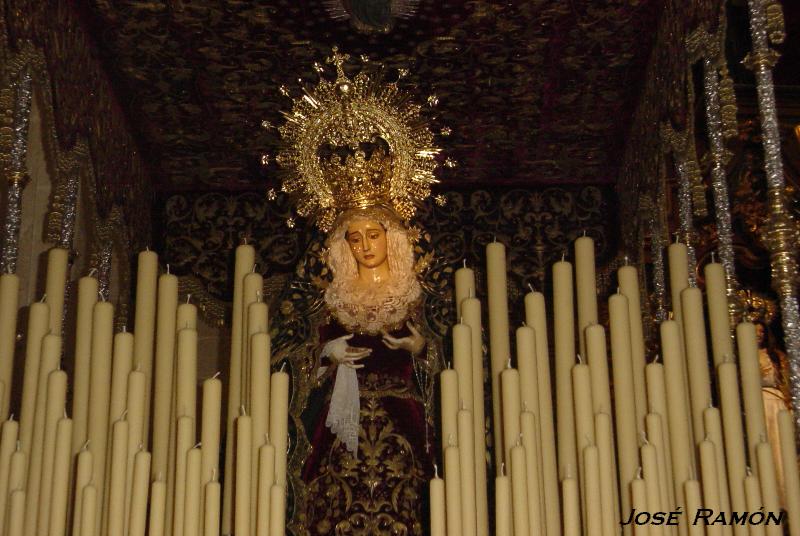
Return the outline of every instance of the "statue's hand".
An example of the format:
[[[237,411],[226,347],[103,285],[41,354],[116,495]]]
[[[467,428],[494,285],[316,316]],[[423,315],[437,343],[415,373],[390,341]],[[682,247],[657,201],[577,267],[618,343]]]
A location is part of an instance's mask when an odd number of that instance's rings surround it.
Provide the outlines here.
[[[410,321],[405,323],[411,332],[410,336],[399,338],[392,337],[387,333],[383,331],[383,343],[391,349],[402,349],[408,351],[413,355],[419,354],[425,348],[425,339]]]
[[[337,338],[328,342],[324,347],[322,353],[322,357],[328,357],[333,362],[338,365],[343,365],[353,369],[363,368],[364,365],[355,363],[359,360],[371,355],[371,349],[367,348],[349,346],[347,341],[353,337],[353,334],[348,334]]]

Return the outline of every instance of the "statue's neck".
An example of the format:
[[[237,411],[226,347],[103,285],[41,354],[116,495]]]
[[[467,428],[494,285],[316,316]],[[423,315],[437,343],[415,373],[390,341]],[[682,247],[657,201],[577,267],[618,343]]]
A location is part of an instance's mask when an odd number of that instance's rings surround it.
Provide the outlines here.
[[[364,285],[369,285],[379,283],[384,283],[389,280],[390,274],[388,262],[385,262],[378,266],[370,268],[365,266],[359,265],[358,270],[359,277],[358,278],[360,283]]]

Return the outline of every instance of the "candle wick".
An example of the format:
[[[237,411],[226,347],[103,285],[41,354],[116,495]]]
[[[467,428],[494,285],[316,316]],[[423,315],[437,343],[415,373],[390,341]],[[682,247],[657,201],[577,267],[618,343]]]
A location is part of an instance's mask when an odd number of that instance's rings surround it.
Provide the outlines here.
[[[66,408],[65,407],[63,414],[63,418],[66,419],[68,418],[68,416]]]
[[[270,444],[269,439],[269,433],[267,432],[265,432],[264,436],[265,440],[265,444]]]
[[[493,234],[493,242],[495,243],[497,242],[497,238],[496,234]]]
[[[579,352],[575,355],[577,356],[577,360],[578,364],[583,364],[582,358]]]
[[[251,271],[253,273],[255,273],[257,269],[258,265],[257,263],[254,263]]]
[[[637,472],[636,480],[637,479],[641,479],[642,473],[642,468],[643,467],[639,466]]]
[[[450,370],[452,368],[451,363],[449,360],[447,361],[446,362],[446,369]]]
[[[468,290],[468,296],[469,298],[473,298],[473,289],[470,287]]]
[[[524,327],[527,327],[526,322],[523,320],[521,324],[523,328]]]
[[[81,450],[84,451],[88,450],[89,448],[90,442],[91,441],[87,439],[87,440],[84,444]]]
[[[528,408],[527,401],[523,401],[523,412],[528,412]]]
[[[711,253],[711,262],[714,263],[715,261],[715,253],[713,250]]]
[[[586,230],[584,229],[582,233],[582,236],[585,237],[586,237]]]
[[[501,466],[500,471],[501,476],[505,476],[505,462],[501,462]]]
[[[212,472],[211,479],[212,481],[216,481],[216,468],[212,468]]]
[[[166,273],[168,274],[172,273],[170,271],[170,265],[168,262],[166,265]]]
[[[434,465],[434,470],[435,474],[434,478],[438,478],[438,466],[435,462]]]
[[[746,475],[748,476],[752,476],[752,473],[750,465],[746,466]]]
[[[566,253],[562,251],[561,263],[565,261],[565,257]]]
[[[653,360],[653,363],[659,363],[660,358],[660,354],[656,353]]]
[[[140,442],[138,446],[138,451],[140,451],[140,452],[144,450],[144,443]]]
[[[466,406],[464,401],[463,399],[459,399],[460,405],[460,410],[466,410]]]
[[[512,368],[512,364],[511,357],[509,357],[507,363],[507,369],[511,369]]]
[[[640,438],[643,444],[645,445],[649,445],[649,444],[646,433],[644,430],[640,431]]]
[[[40,303],[45,303],[47,296],[47,295],[45,292],[42,296],[41,300],[40,298]]]
[[[617,288],[617,294],[621,294],[621,290],[619,286]]]
[[[625,255],[624,258],[624,264],[626,267],[629,263],[629,259],[628,255]]]
[[[162,473],[160,470],[157,474],[156,479],[156,481],[162,481]],[[214,471],[213,468],[212,471]]]
[[[456,446],[455,440],[454,439],[454,435],[451,433],[448,438],[448,445],[451,446]]]
[[[97,273],[97,269],[95,268],[91,268],[88,274],[88,277],[92,277]]]
[[[243,235],[242,238],[242,243],[243,245],[247,245],[248,243],[248,237],[247,235]]]
[[[198,442],[198,443],[194,445],[193,449],[196,449],[201,447],[201,443],[203,442]]]
[[[535,290],[532,284],[533,283],[528,282],[527,285],[531,293],[535,292]]]
[[[186,300],[186,304],[190,304],[191,302],[191,293],[187,293]]]
[[[462,315],[459,319],[459,324],[463,324],[463,317]]]
[[[222,372],[218,371],[210,378],[212,379],[216,379],[220,377],[221,373]]]
[[[145,246],[145,251],[149,252],[150,251],[149,246]]]
[[[247,416],[246,410],[244,405],[240,405],[240,416]]]
[[[280,371],[280,372],[284,372],[284,370],[286,366],[286,361],[284,361],[281,366]]]
[[[465,257],[463,260],[463,268],[467,268],[466,259]]]
[[[261,303],[262,301],[262,293],[260,290],[256,292],[256,299],[257,303]]]
[[[17,440],[16,443],[16,451],[21,451],[21,444],[22,444],[21,440]]]
[[[122,421],[126,420],[127,416],[128,410],[127,407],[122,414],[119,420]]]
[[[11,413],[9,419],[9,421],[13,421],[14,419],[14,413]]]
[[[127,328],[124,324],[122,327],[122,333],[127,333]]]
[[[523,436],[521,432],[519,435],[516,443],[515,446],[521,446],[522,444]]]

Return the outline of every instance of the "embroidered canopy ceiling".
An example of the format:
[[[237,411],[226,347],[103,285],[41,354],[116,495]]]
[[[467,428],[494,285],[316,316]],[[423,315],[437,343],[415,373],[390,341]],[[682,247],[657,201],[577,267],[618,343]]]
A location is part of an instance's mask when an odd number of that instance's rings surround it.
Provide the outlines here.
[[[416,85],[421,97],[437,96],[436,123],[453,131],[444,144],[459,166],[444,172],[443,180],[482,186],[493,184],[615,183],[620,157],[653,43],[653,34],[661,3],[650,0],[556,2],[545,0],[519,2],[424,0],[406,13],[354,13],[359,1],[275,0],[270,2],[198,0],[187,1],[95,0],[84,2],[82,14],[153,173],[155,185],[163,191],[265,189],[276,184],[274,163],[261,167],[260,154],[275,155],[277,132],[260,126],[263,119],[278,125],[290,102],[278,92],[281,85],[297,90],[297,79],[315,80],[313,63],[327,57],[333,44],[355,57],[363,54],[394,72],[401,67],[410,70],[406,83]]]

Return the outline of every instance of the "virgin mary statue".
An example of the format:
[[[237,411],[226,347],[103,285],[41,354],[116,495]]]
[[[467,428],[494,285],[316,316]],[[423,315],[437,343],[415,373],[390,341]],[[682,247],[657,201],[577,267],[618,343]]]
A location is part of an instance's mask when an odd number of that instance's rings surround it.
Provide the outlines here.
[[[295,484],[294,526],[298,532],[311,535],[423,535],[427,482],[433,473],[432,420],[429,410],[430,376],[439,366],[430,356],[432,343],[419,317],[423,292],[415,270],[414,250],[407,223],[417,204],[429,195],[438,152],[429,130],[420,119],[419,110],[394,83],[382,83],[364,70],[350,79],[343,70],[347,57],[334,51],[335,79],[322,78],[318,86],[297,99],[281,130],[284,146],[277,160],[286,173],[282,188],[297,198],[299,215],[311,217],[326,235],[324,258],[331,276],[324,290],[324,308],[312,333],[311,358],[295,370],[297,385],[306,385],[296,421],[308,446],[292,462],[299,469]]]

